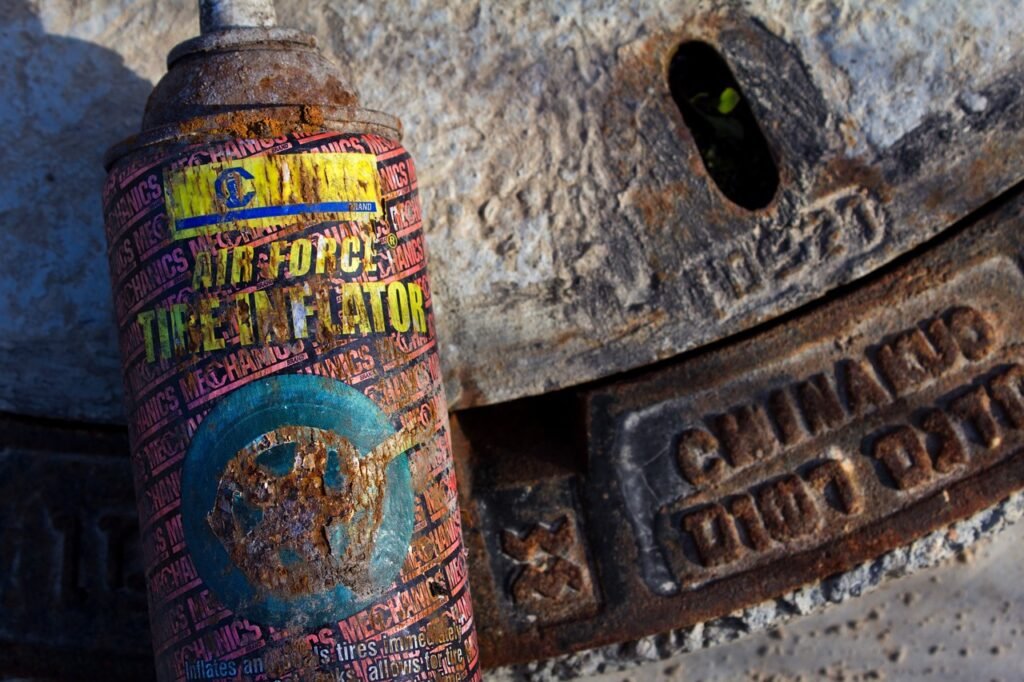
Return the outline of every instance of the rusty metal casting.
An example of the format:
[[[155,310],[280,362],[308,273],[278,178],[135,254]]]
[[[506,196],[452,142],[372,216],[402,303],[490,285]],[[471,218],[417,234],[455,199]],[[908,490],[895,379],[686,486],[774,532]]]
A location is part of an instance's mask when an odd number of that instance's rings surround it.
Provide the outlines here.
[[[1021,266],[1024,202],[1019,191],[1004,205],[866,283],[745,338],[616,380],[562,393],[457,414],[456,443],[475,598],[486,665],[507,665],[670,631],[720,617],[848,569],[996,503],[1024,485],[1024,276]]]

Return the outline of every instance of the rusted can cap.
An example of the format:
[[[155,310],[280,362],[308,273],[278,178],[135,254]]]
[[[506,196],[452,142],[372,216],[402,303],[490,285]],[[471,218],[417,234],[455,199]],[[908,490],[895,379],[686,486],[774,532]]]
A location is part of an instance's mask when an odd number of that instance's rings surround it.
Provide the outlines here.
[[[168,70],[147,101],[140,134],[113,147],[104,159],[108,168],[116,159],[137,148],[160,143],[206,141],[219,138],[271,138],[291,132],[341,131],[378,133],[400,141],[402,123],[394,116],[360,107],[358,95],[343,70],[322,55],[313,36],[302,31],[274,26],[273,4],[268,1],[222,2],[200,2],[202,34],[175,46],[168,55]]]

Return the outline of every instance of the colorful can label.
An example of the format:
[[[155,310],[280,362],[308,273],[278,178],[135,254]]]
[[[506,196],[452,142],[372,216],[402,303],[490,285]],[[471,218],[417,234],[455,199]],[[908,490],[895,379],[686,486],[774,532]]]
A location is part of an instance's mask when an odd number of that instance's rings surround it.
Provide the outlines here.
[[[136,153],[113,166],[105,189],[104,206],[157,667],[159,680],[476,680],[480,675],[442,382],[437,352],[416,174],[409,154],[395,141],[369,134],[319,133]]]

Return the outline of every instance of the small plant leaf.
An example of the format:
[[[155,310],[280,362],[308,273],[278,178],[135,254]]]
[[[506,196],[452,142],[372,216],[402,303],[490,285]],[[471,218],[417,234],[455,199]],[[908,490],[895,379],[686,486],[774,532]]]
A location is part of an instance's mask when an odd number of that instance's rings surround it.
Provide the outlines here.
[[[717,109],[720,114],[727,115],[733,111],[740,101],[740,96],[736,89],[727,86],[721,93],[718,100]]]

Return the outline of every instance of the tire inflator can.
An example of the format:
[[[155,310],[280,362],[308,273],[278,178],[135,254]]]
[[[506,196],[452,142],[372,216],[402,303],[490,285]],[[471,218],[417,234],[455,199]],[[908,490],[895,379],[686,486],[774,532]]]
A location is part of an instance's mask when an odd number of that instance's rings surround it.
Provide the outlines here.
[[[141,134],[110,150],[104,209],[158,678],[163,682],[201,680],[476,680],[480,675],[425,251],[416,171],[395,118],[361,108],[339,71],[320,55],[311,36],[274,26],[272,4],[202,2],[203,34],[173,49],[167,71],[148,102]]]

